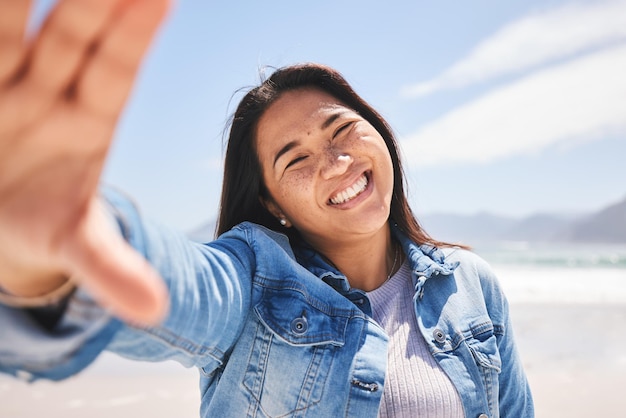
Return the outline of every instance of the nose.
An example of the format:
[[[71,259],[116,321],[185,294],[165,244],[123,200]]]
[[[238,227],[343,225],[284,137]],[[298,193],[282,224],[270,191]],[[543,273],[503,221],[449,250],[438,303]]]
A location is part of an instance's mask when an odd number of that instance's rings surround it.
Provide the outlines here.
[[[339,153],[330,151],[327,156],[326,161],[321,170],[321,177],[327,180],[345,173],[353,162],[354,161],[351,155],[344,153]]]

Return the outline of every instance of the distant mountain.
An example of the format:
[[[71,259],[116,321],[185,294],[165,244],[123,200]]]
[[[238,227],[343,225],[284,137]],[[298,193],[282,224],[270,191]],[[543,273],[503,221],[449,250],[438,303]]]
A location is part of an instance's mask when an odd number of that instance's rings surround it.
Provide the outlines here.
[[[472,245],[502,241],[551,242],[584,243],[626,243],[626,197],[623,200],[591,214],[582,215],[536,214],[522,219],[500,216],[484,212],[472,215],[462,215],[446,213],[427,214],[419,218],[420,222],[429,234],[438,240],[466,243]],[[189,232],[188,236],[195,241],[204,242],[213,239],[216,225],[215,221],[210,221]]]
[[[536,214],[518,221],[510,228],[506,231],[504,235],[508,240],[515,241],[553,241],[558,240],[563,231],[567,230],[572,221],[571,217],[561,216],[550,214]]]
[[[626,243],[626,198],[622,201],[612,205],[573,224],[569,229],[564,232],[563,238],[569,241],[580,242]]]
[[[437,239],[445,241],[462,242],[468,243],[479,241],[481,242],[498,240],[509,230],[515,226],[516,220],[483,212],[473,215],[463,215],[444,213],[438,213],[426,215],[419,218],[420,223],[430,235]]]
[[[557,242],[582,243],[626,243],[626,199],[592,214],[577,216],[549,214],[538,214],[521,219],[510,218],[484,213],[468,216],[445,214],[431,214],[420,217],[420,222],[429,233],[434,237],[441,240],[473,244],[498,241]]]

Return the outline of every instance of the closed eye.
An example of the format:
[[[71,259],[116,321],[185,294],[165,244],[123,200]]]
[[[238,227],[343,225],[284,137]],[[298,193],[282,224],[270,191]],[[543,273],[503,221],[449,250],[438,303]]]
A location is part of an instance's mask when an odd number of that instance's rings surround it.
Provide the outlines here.
[[[301,161],[305,160],[308,157],[306,156],[300,156],[295,158],[288,163],[285,168],[287,169],[288,168],[296,164]]]
[[[337,137],[342,131],[344,131],[351,126],[354,122],[355,121],[350,121],[340,126],[335,132],[333,136],[333,138]]]

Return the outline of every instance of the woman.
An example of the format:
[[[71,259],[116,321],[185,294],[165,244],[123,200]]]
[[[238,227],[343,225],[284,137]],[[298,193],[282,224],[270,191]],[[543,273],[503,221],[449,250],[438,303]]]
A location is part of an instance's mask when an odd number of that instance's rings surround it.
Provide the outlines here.
[[[96,193],[100,167],[105,156],[109,138],[142,53],[163,12],[159,2],[104,1],[79,18],[70,1],[62,1],[52,13],[33,47],[11,56],[3,73],[6,103],[27,103],[32,110],[16,122],[4,106],[0,121],[3,151],[0,191],[2,314],[0,369],[13,375],[58,379],[79,372],[104,349],[132,358],[154,361],[173,359],[201,370],[202,416],[451,416],[533,416],[531,395],[514,345],[506,302],[488,266],[470,252],[432,240],[418,225],[407,204],[395,139],[385,121],[351,89],[335,70],[312,64],[283,68],[245,96],[234,115],[227,150],[218,239],[200,246],[143,219],[127,198],[111,190]],[[53,53],[60,35],[77,35],[62,62]],[[122,71],[111,71],[111,57],[127,59]],[[70,132],[90,141],[72,144],[64,135]],[[170,310],[163,320],[166,293],[159,283],[166,283]],[[24,8],[12,4],[3,11],[24,14]],[[44,85],[41,69],[45,63],[47,72]],[[112,318],[109,309],[126,321]]]

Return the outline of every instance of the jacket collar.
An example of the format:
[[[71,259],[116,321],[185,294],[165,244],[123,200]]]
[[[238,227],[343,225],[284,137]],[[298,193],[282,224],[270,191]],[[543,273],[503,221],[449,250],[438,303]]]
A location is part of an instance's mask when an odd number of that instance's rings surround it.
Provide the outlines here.
[[[419,245],[411,241],[406,234],[403,233],[394,222],[390,222],[390,228],[395,239],[401,244],[402,248],[408,259],[415,278],[423,284],[424,281],[434,276],[443,275],[451,275],[460,262],[447,262],[445,254],[441,249],[425,244]],[[312,273],[343,294],[348,293],[351,289],[347,279],[343,274],[330,264],[316,251],[311,247],[306,244],[302,244],[293,250],[299,263]]]
[[[401,245],[409,261],[411,269],[416,276],[428,278],[439,275],[450,275],[458,266],[460,262],[450,262],[446,261],[446,255],[441,249],[427,244],[423,244],[419,245],[411,241],[398,227],[395,223],[391,223],[391,228],[392,234]]]

